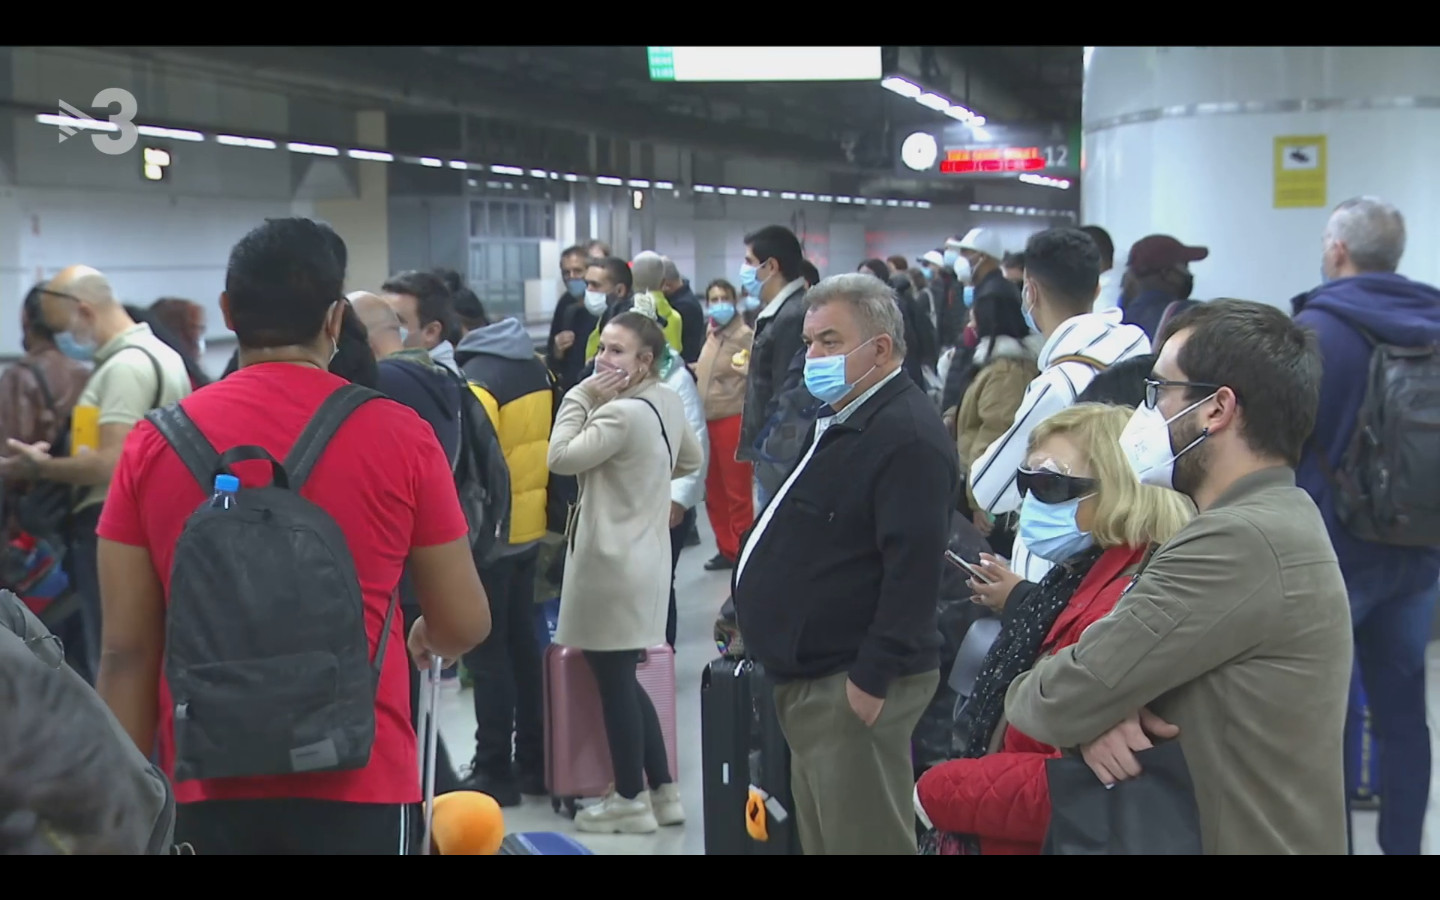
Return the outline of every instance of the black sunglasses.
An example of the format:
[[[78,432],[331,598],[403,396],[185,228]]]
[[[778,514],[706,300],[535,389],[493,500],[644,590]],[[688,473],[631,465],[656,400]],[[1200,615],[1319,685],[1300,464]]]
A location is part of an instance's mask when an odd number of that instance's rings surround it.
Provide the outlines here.
[[[1098,483],[1095,479],[1071,476],[1048,470],[1031,470],[1023,467],[1017,470],[1016,485],[1022,498],[1032,493],[1039,502],[1051,505],[1059,504],[1094,494],[1098,488]]]
[[[1215,384],[1180,381],[1170,381],[1150,377],[1145,379],[1145,391],[1144,400],[1146,408],[1155,409],[1158,403],[1159,391],[1164,388],[1179,387],[1190,389],[1200,389],[1217,391],[1223,386]]]

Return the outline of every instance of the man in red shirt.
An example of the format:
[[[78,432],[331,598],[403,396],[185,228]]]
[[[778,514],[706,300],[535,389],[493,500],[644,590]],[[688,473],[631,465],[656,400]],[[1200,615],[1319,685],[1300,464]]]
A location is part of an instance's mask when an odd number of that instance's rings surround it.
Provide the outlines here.
[[[410,631],[408,645],[417,665],[428,666],[432,655],[454,660],[486,638],[490,627],[487,601],[474,565],[448,462],[430,427],[409,408],[378,398],[362,405],[340,426],[301,491],[338,523],[353,558],[365,603],[366,630],[373,655],[403,568],[408,563],[423,614]],[[221,305],[226,325],[238,335],[240,370],[186,400],[181,408],[217,449],[256,444],[282,460],[324,400],[347,382],[329,373],[347,304],[342,295],[344,268],[331,249],[334,233],[310,220],[270,219],[239,241],[231,253]],[[376,698],[374,743],[367,766],[358,770],[181,781],[174,786],[178,807],[176,839],[203,854],[403,854],[411,844],[421,798],[405,653],[387,652],[381,662]],[[99,691],[142,752],[158,746],[161,766],[174,779],[176,757],[173,704],[163,673],[169,588],[176,545],[186,521],[207,497],[154,425],[142,421],[126,442],[98,530],[100,579],[104,618]],[[269,481],[269,465],[243,461],[234,468],[246,488]],[[397,616],[387,646],[404,636]]]

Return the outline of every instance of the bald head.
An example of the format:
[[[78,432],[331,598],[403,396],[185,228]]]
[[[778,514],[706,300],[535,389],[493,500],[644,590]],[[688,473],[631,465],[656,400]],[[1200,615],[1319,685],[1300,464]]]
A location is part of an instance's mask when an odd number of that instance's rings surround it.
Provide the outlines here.
[[[664,279],[664,257],[652,251],[643,251],[635,257],[631,267],[635,292],[661,290]]]
[[[399,316],[389,302],[374,293],[359,291],[347,295],[359,321],[367,328],[371,347],[377,358],[383,358],[404,349]]]
[[[41,317],[46,328],[56,335],[56,342],[60,349],[75,358],[88,361],[95,350],[135,324],[124,308],[117,300],[110,282],[101,272],[89,266],[73,265],[62,270],[41,289]]]
[[[89,305],[97,307],[113,306],[117,303],[110,281],[99,271],[86,265],[73,265],[64,269],[52,279],[46,287],[46,291],[69,297]]]

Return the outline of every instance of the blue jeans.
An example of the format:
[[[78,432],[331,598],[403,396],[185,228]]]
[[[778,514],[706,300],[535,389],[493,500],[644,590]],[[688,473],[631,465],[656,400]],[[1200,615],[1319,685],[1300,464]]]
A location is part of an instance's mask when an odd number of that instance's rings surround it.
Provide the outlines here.
[[[1355,635],[1355,672],[1346,724],[1345,765],[1347,808],[1358,776],[1359,761],[1355,758],[1361,719],[1357,695],[1361,678],[1370,710],[1379,774],[1378,793],[1380,800],[1378,843],[1386,855],[1419,855],[1431,781],[1431,754],[1426,701],[1426,649],[1440,589],[1433,583],[1418,591],[1395,593],[1386,583],[1413,583],[1412,572],[1392,572],[1384,583],[1365,584],[1354,581],[1348,584]]]

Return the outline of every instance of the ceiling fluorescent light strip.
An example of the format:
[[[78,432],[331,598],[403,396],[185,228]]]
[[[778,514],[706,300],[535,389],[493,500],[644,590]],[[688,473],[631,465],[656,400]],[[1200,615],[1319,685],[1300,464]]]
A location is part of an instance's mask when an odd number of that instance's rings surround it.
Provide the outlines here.
[[[930,110],[942,113],[963,123],[976,128],[985,125],[987,120],[962,104],[955,103],[942,94],[935,91],[928,90],[909,80],[898,76],[889,76],[879,81],[882,87],[898,95],[914,101]]]
[[[871,199],[802,192],[696,184],[691,187],[696,193],[718,193],[728,196],[768,199],[778,194],[780,200],[885,206],[930,209],[929,201]],[[525,176],[527,168],[499,164],[487,166],[459,159],[446,160],[433,156],[397,156],[389,152],[356,148],[346,150],[345,155],[358,160],[401,163],[431,168],[447,168],[463,171],[486,171],[500,175]],[[42,113],[35,116],[37,124],[81,130],[113,132],[120,130],[114,123],[79,117]],[[143,136],[203,143],[208,136],[201,131],[137,124],[137,132]],[[220,145],[256,149],[277,149],[281,143],[274,140],[226,133],[215,133],[212,138]],[[628,186],[639,189],[677,190],[674,181],[595,176],[596,183],[614,186]],[[283,144],[289,152],[339,158],[341,150],[334,146],[301,141],[288,141]],[[591,177],[575,173],[562,173],[535,168],[527,170],[530,177],[575,183],[591,181]],[[887,78],[881,84],[902,96],[918,98],[927,92],[902,78]],[[1070,186],[1069,181],[1022,174],[1022,180],[1053,187]],[[1074,213],[1039,211],[1046,215],[1063,215],[1074,217]],[[971,203],[972,212],[980,207]],[[498,187],[500,182],[486,182]]]

